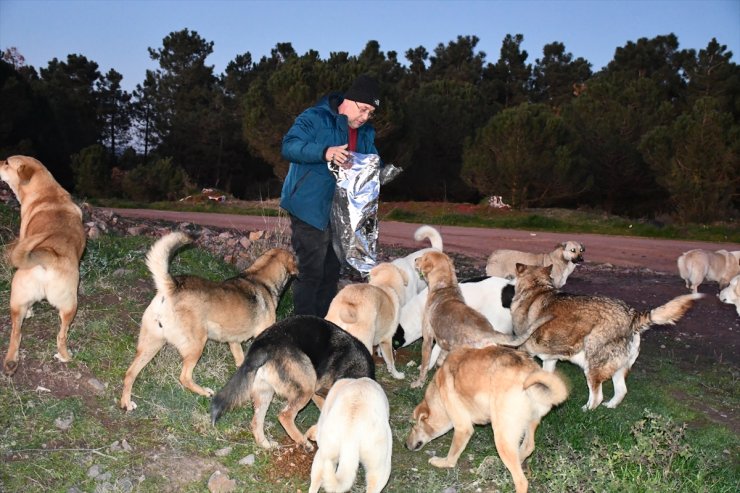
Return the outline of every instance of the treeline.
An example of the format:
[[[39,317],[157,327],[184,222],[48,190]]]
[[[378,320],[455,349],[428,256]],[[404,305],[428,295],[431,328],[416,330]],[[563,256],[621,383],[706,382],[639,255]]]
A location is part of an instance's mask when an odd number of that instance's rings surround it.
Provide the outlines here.
[[[221,75],[206,63],[214,44],[186,29],[166,35],[160,48],[148,48],[150,58],[160,64],[130,93],[121,88],[122,75],[114,70],[101,74],[96,63],[79,54],[69,54],[66,61],[54,59],[38,70],[26,64],[16,48],[7,48],[0,62],[0,158],[17,152],[41,158],[64,185],[84,197],[122,196],[139,200],[175,199],[195,187],[218,187],[241,198],[276,197],[288,165],[280,156],[281,139],[298,114],[328,92],[347,88],[359,73],[371,73],[380,80],[384,101],[374,122],[382,158],[406,170],[382,192],[386,200],[476,201],[495,194],[514,207],[593,207],[612,213],[641,216],[669,213],[683,220],[701,222],[726,219],[738,212],[740,171],[740,71],[726,47],[713,38],[703,50],[681,49],[675,34],[641,39],[616,48],[612,62],[595,74],[590,63],[569,53],[561,42],[549,43],[533,64],[522,47],[523,35],[506,35],[495,63],[477,48],[477,36],[461,36],[428,52],[423,45],[406,51],[403,64],[395,51],[382,52],[377,41],[369,41],[361,53],[335,52],[324,60],[313,50],[299,56],[290,43],[279,43],[268,55],[255,62],[249,52],[236,56]]]

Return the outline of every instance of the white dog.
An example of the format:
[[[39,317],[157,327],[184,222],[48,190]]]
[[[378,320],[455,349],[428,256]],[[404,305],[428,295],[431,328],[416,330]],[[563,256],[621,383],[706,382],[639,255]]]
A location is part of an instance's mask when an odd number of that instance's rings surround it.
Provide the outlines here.
[[[526,265],[545,266],[553,265],[551,277],[556,288],[560,288],[565,284],[568,277],[574,270],[577,263],[583,262],[583,255],[585,248],[581,243],[574,241],[566,241],[558,245],[551,252],[539,254],[505,249],[494,250],[487,260],[486,275],[514,279],[516,275],[516,264],[521,263]]]
[[[728,286],[721,290],[719,294],[719,299],[724,303],[730,304],[734,304],[736,308],[738,314],[740,317],[740,275],[733,277]]]
[[[306,436],[316,441],[318,446],[312,465],[309,493],[317,493],[322,486],[327,492],[345,492],[350,490],[355,480],[359,464],[362,463],[365,473],[368,493],[379,493],[385,486],[391,473],[392,443],[392,434],[389,423],[389,405],[386,395],[378,383],[365,377],[358,379],[340,379],[330,388],[317,424],[309,429]]]
[[[687,288],[696,293],[703,280],[714,281],[718,282],[720,291],[728,285],[731,279],[740,273],[740,251],[719,250],[715,252],[699,249],[695,249],[684,253],[676,260],[681,278],[685,280]]]
[[[404,299],[406,303],[428,286],[416,270],[415,265],[415,260],[426,252],[434,250],[443,251],[443,242],[440,233],[434,228],[427,225],[423,225],[418,228],[414,235],[416,241],[422,241],[428,239],[431,244],[431,248],[425,248],[414,252],[404,257],[396,259],[390,262],[407,274],[409,281],[406,287],[406,291]]]
[[[486,278],[460,282],[459,284],[465,303],[485,316],[497,332],[512,334],[513,330],[510,308],[511,302],[514,295],[514,281],[498,277],[486,277]],[[393,341],[399,346],[404,347],[421,338],[421,329],[423,313],[427,298],[427,287],[404,305],[401,311],[399,326]],[[440,352],[440,348],[435,344],[431,354],[429,369],[433,367]]]

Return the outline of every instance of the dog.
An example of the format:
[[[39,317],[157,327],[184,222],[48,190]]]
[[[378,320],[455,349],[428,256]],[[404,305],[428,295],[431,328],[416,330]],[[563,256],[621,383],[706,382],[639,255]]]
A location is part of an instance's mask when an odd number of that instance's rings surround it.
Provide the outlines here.
[[[199,386],[191,377],[208,339],[228,343],[237,367],[245,360],[241,343],[254,337],[275,322],[278,302],[287,284],[298,271],[295,256],[285,249],[275,248],[267,251],[237,277],[219,282],[188,275],[172,277],[169,272],[169,259],[173,252],[193,240],[185,234],[177,231],[161,238],[151,248],[145,260],[152,275],[157,291],[142,317],[136,355],[125,375],[120,407],[128,411],[136,409],[137,405],[131,398],[132,387],[139,373],[167,342],[171,344],[180,352],[183,364],[179,380],[184,387],[197,394],[208,397],[213,396],[213,390]]]
[[[725,287],[719,294],[719,299],[724,303],[730,304],[734,304],[736,308],[738,314],[740,317],[740,275],[739,275],[732,278],[728,286]]]
[[[422,352],[419,377],[411,385],[412,389],[422,386],[426,378],[431,357],[432,343],[435,339],[441,350],[439,358],[443,362],[447,352],[458,347],[483,347],[494,344],[506,345],[515,347],[521,345],[533,331],[534,323],[525,334],[513,336],[496,332],[486,317],[466,304],[458,284],[452,260],[444,252],[430,251],[416,259],[416,265],[427,281],[429,290],[422,320]]]
[[[69,194],[54,178],[44,165],[32,157],[16,155],[0,162],[0,179],[7,183],[20,204],[20,229],[18,238],[7,247],[6,254],[11,265],[16,269],[11,282],[10,306],[11,331],[9,344],[3,367],[4,373],[11,377],[17,370],[23,320],[32,316],[34,303],[45,299],[59,311],[60,326],[57,336],[57,353],[53,356],[62,362],[70,362],[71,356],[67,346],[68,331],[78,308],[79,266],[86,244],[86,237],[82,222],[82,213]]]
[[[333,299],[325,318],[341,327],[360,340],[372,354],[374,346],[378,345],[389,372],[395,379],[404,379],[404,374],[396,370],[394,359],[392,340],[398,326],[401,308],[405,300],[406,290],[409,280],[405,271],[401,270],[392,263],[380,263],[370,270],[369,284],[351,284],[344,287]]]
[[[391,261],[396,267],[405,272],[409,280],[404,298],[404,303],[409,301],[420,292],[427,287],[426,282],[419,276],[415,266],[415,259],[429,251],[443,251],[443,241],[439,232],[433,227],[426,225],[421,225],[415,232],[414,236],[415,240],[420,242],[426,239],[430,241],[431,247],[422,249],[414,252],[404,257],[398,258]]]
[[[699,249],[695,249],[684,253],[676,260],[681,278],[685,280],[686,287],[694,293],[698,293],[698,288],[703,280],[718,282],[720,291],[728,286],[731,279],[740,273],[740,251],[719,250],[715,252]]]
[[[211,418],[214,425],[224,412],[251,400],[254,407],[251,429],[256,442],[260,447],[267,448],[277,447],[277,443],[266,439],[264,432],[264,420],[272,398],[276,394],[287,402],[278,417],[280,423],[293,441],[308,451],[314,449],[307,438],[295,425],[295,417],[312,399],[320,410],[329,391],[336,381],[342,378],[375,378],[375,367],[371,354],[359,340],[330,321],[310,315],[300,315],[282,320],[264,331],[254,339],[242,364],[226,384],[211,400]]]
[[[535,433],[542,417],[567,398],[568,390],[564,381],[557,374],[544,371],[524,352],[495,345],[478,349],[465,348],[453,350],[427,386],[423,400],[414,410],[412,416],[414,424],[405,442],[406,447],[413,451],[419,450],[427,443],[454,428],[454,433],[447,457],[431,457],[428,462],[435,467],[452,468],[456,465],[474,431],[474,425],[491,423],[497,452],[512,476],[517,493],[527,492],[528,482],[522,469],[522,462],[530,456],[535,447]]]
[[[575,268],[577,263],[583,262],[584,258],[585,247],[580,243],[575,241],[569,241],[558,244],[550,253],[536,254],[512,250],[494,250],[487,260],[486,275],[513,279],[516,275],[515,263],[539,266],[553,265],[552,277],[555,288],[561,288]]]
[[[514,296],[511,309],[514,332],[520,333],[530,327],[534,321],[550,316],[548,321],[541,325],[519,348],[541,359],[545,370],[553,371],[558,360],[570,361],[583,369],[588,383],[589,397],[582,410],[592,410],[599,406],[603,400],[602,383],[611,377],[614,387],[614,396],[604,405],[611,409],[620,404],[627,392],[625,377],[639,355],[640,335],[654,325],[675,324],[702,294],[693,294],[680,296],[659,307],[645,311],[636,311],[621,300],[600,296],[577,295],[557,292],[551,278],[552,266],[540,267],[517,264],[517,273]]]
[[[378,383],[366,377],[358,379],[339,379],[331,388],[324,403],[317,425],[312,426],[307,433],[308,438],[317,442],[318,448],[312,463],[309,493],[317,493],[322,485],[326,491],[345,492],[350,490],[355,480],[359,463],[363,463],[368,493],[380,493],[390,477],[393,439],[389,423],[389,404],[385,393]]]
[[[495,331],[505,334],[511,334],[513,330],[511,318],[510,307],[514,292],[513,281],[497,277],[485,277],[461,281],[459,285],[465,303],[486,317]],[[405,304],[402,308],[398,327],[393,340],[395,346],[404,347],[416,341],[421,337],[423,312],[426,304],[428,288],[426,288]],[[430,369],[433,367],[440,352],[440,346],[435,343],[430,358]]]

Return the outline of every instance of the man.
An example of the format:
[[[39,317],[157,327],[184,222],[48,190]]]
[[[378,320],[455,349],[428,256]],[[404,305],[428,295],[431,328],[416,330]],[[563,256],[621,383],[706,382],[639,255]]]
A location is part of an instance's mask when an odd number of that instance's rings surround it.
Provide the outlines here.
[[[346,92],[329,94],[299,115],[283,139],[282,156],[291,162],[282,190],[280,206],[290,214],[291,226],[291,242],[298,259],[299,274],[293,284],[294,313],[324,317],[337,290],[341,264],[333,249],[330,216],[336,180],[327,167],[327,162],[349,169],[349,151],[365,154],[379,154],[374,143],[375,129],[367,124],[380,104],[380,93],[377,81],[368,75],[360,75]]]

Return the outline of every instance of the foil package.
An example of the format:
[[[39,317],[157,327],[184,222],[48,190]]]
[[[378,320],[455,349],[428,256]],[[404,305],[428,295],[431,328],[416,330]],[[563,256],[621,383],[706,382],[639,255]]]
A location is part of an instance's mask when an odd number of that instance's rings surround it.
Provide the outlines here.
[[[333,232],[333,246],[336,254],[343,266],[349,266],[365,277],[377,263],[377,244],[379,231],[377,218],[379,193],[381,184],[388,183],[401,173],[402,169],[391,164],[381,165],[380,157],[375,154],[363,154],[350,152],[351,168],[345,169],[328,163],[329,168],[337,180],[331,215],[331,225]]]

